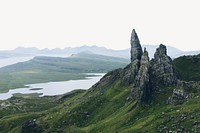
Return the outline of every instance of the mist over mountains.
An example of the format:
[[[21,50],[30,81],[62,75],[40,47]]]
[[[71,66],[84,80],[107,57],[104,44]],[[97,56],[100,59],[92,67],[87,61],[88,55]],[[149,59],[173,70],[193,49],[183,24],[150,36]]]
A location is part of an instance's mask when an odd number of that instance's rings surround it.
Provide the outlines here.
[[[17,57],[36,56],[48,56],[65,57],[70,56],[70,55],[84,52],[85,53],[96,54],[110,56],[116,57],[129,58],[130,56],[130,48],[122,50],[118,50],[108,49],[104,47],[93,46],[89,46],[83,45],[85,46],[71,48],[73,47],[67,47],[63,49],[57,48],[51,50],[47,48],[43,49],[40,50],[40,49],[33,47],[28,48],[20,47],[17,48],[13,50],[10,50],[0,51],[0,59],[13,57]],[[182,51],[174,47],[168,46],[167,47],[168,51],[168,55],[174,58],[185,55],[195,55],[200,53],[200,51]],[[145,46],[148,52],[149,50],[149,54],[150,58],[152,58],[155,52],[158,45],[142,45],[143,50]]]

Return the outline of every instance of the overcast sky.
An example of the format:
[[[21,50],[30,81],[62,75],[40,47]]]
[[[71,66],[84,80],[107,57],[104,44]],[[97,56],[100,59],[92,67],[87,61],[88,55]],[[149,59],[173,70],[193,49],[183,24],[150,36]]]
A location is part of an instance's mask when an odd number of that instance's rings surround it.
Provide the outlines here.
[[[13,49],[19,46],[27,47],[50,48],[50,49],[55,48],[74,47],[84,45],[92,45],[103,46],[114,49],[124,49],[130,47],[130,35],[133,28],[136,29],[142,44],[152,44],[157,45],[161,43],[175,47],[184,50],[200,50],[200,0],[0,0],[0,50],[7,49]]]

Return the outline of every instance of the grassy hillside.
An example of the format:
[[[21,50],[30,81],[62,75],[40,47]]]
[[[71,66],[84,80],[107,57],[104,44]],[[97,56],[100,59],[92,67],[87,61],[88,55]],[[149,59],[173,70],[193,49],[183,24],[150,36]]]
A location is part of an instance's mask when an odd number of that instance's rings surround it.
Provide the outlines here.
[[[68,58],[48,57],[36,57],[33,59],[29,61],[16,64],[5,67],[0,69],[0,92],[4,92],[9,90],[8,89],[23,87],[25,83],[26,84],[39,83],[53,81],[61,81],[77,79],[82,79],[86,77],[87,75],[83,73],[104,73],[117,68],[124,67],[129,61],[125,59],[99,55],[80,53],[82,54],[72,55],[72,56]]]
[[[150,133],[171,131],[190,132],[199,132],[200,130],[199,126],[198,126],[200,118],[200,110],[199,106],[200,102],[200,90],[195,94],[194,98],[183,104],[175,106],[166,104],[166,101],[171,94],[174,88],[163,88],[158,94],[157,92],[149,104],[137,104],[137,102],[126,98],[129,96],[131,86],[121,86],[120,81],[116,81],[111,88],[104,88],[104,91],[99,88],[94,90],[84,91],[79,90],[70,93],[64,96],[49,98],[50,97],[41,98],[37,98],[33,100],[20,98],[13,98],[10,100],[0,102],[2,106],[2,102],[4,106],[3,108],[1,105],[0,114],[4,114],[0,116],[0,131],[6,132],[17,133],[22,126],[20,125],[28,126],[28,132],[50,132],[91,133],[120,132],[118,133],[137,132],[150,132]],[[16,107],[17,103],[21,106]],[[51,103],[46,101],[51,100]]]
[[[178,75],[180,79],[188,81],[199,81],[200,79],[200,53],[199,55],[189,56],[184,56],[174,59],[173,62],[174,65]]]

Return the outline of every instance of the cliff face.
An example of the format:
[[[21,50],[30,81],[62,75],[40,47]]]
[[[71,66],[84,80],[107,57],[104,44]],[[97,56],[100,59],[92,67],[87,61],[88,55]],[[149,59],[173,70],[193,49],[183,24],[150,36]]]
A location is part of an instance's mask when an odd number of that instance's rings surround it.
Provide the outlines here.
[[[167,55],[167,50],[165,45],[161,44],[157,49],[154,55],[154,59],[151,60],[150,64],[150,68],[151,74],[152,84],[154,87],[165,86],[172,86],[176,85],[177,80],[174,69],[172,63],[172,59],[168,56]]]
[[[144,52],[141,58],[139,71],[138,71],[137,75],[135,79],[135,84],[132,90],[131,91],[131,97],[134,99],[138,99],[145,100],[150,96],[151,92],[151,87],[149,71],[149,60],[148,53],[145,49]]]

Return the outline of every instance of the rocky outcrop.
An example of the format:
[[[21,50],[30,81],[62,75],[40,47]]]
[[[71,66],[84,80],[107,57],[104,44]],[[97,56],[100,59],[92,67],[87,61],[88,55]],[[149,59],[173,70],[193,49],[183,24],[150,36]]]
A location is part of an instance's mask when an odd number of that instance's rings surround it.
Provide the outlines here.
[[[190,99],[195,97],[194,93],[195,94],[198,91],[200,90],[200,82],[196,82],[192,81],[188,82],[186,81],[182,81],[178,80],[177,85],[173,91],[172,94],[172,96],[168,98],[167,103],[175,105],[184,103],[186,101]]]
[[[119,69],[112,71],[107,74],[96,84],[89,90],[92,91],[97,88],[103,93],[106,88],[112,88],[110,87],[116,84],[114,83],[120,82],[122,87],[123,86],[128,86],[132,87],[129,97],[130,98],[136,100],[140,102],[143,101],[147,101],[152,95],[152,93],[159,91],[160,88],[170,86],[176,86],[177,80],[172,63],[172,59],[168,56],[167,55],[167,51],[166,47],[162,43],[157,49],[155,53],[154,58],[150,62],[149,59],[148,53],[145,48],[143,53],[138,36],[135,30],[133,29],[131,36],[131,63],[128,65],[123,69]],[[182,93],[175,93],[180,91],[174,91],[174,97],[178,96],[182,97]]]
[[[154,87],[165,86],[172,86],[176,85],[177,80],[174,69],[172,63],[172,59],[168,56],[167,55],[167,50],[165,45],[161,44],[160,43],[159,49],[158,47],[154,55],[154,59],[151,60],[150,65],[150,69],[151,73],[152,83]]]
[[[167,55],[167,50],[165,45],[161,44],[157,49],[154,55],[154,59],[153,59],[149,62],[148,52],[147,52],[145,48],[144,53],[142,52],[140,42],[136,32],[133,30],[131,37],[131,54],[132,68],[135,68],[133,69],[128,69],[127,74],[124,75],[124,77],[132,77],[128,79],[130,79],[134,80],[134,82],[130,82],[134,84],[130,95],[132,99],[145,101],[146,100],[151,96],[151,94],[160,90],[160,88],[170,86],[176,86],[177,84],[177,79],[174,68],[172,63],[172,59]],[[178,92],[183,92],[178,89],[176,91],[175,89],[173,94],[172,99],[180,99],[180,100],[185,98],[185,93],[180,93]]]
[[[43,132],[42,128],[41,127],[37,125],[35,121],[37,120],[35,118],[34,120],[26,121],[22,126],[19,132],[22,133],[39,133]]]
[[[134,88],[131,91],[131,97],[134,99],[141,99],[143,101],[147,99],[150,95],[151,91],[151,86],[149,74],[149,60],[148,53],[145,49],[141,59],[141,63],[140,68],[136,77],[135,82]]]
[[[172,96],[168,99],[167,103],[177,105],[177,104],[181,104],[181,103],[185,102],[186,98],[187,98],[187,94],[185,93],[183,89],[182,89],[177,88],[173,90]]]
[[[138,73],[140,66],[140,60],[136,60],[134,61],[127,66],[123,69],[122,80],[123,84],[125,85],[129,84],[129,85],[134,83],[136,77]]]
[[[137,59],[140,60],[142,55],[142,48],[137,34],[134,28],[131,35],[131,41],[130,39],[131,47],[131,62],[132,62]]]

